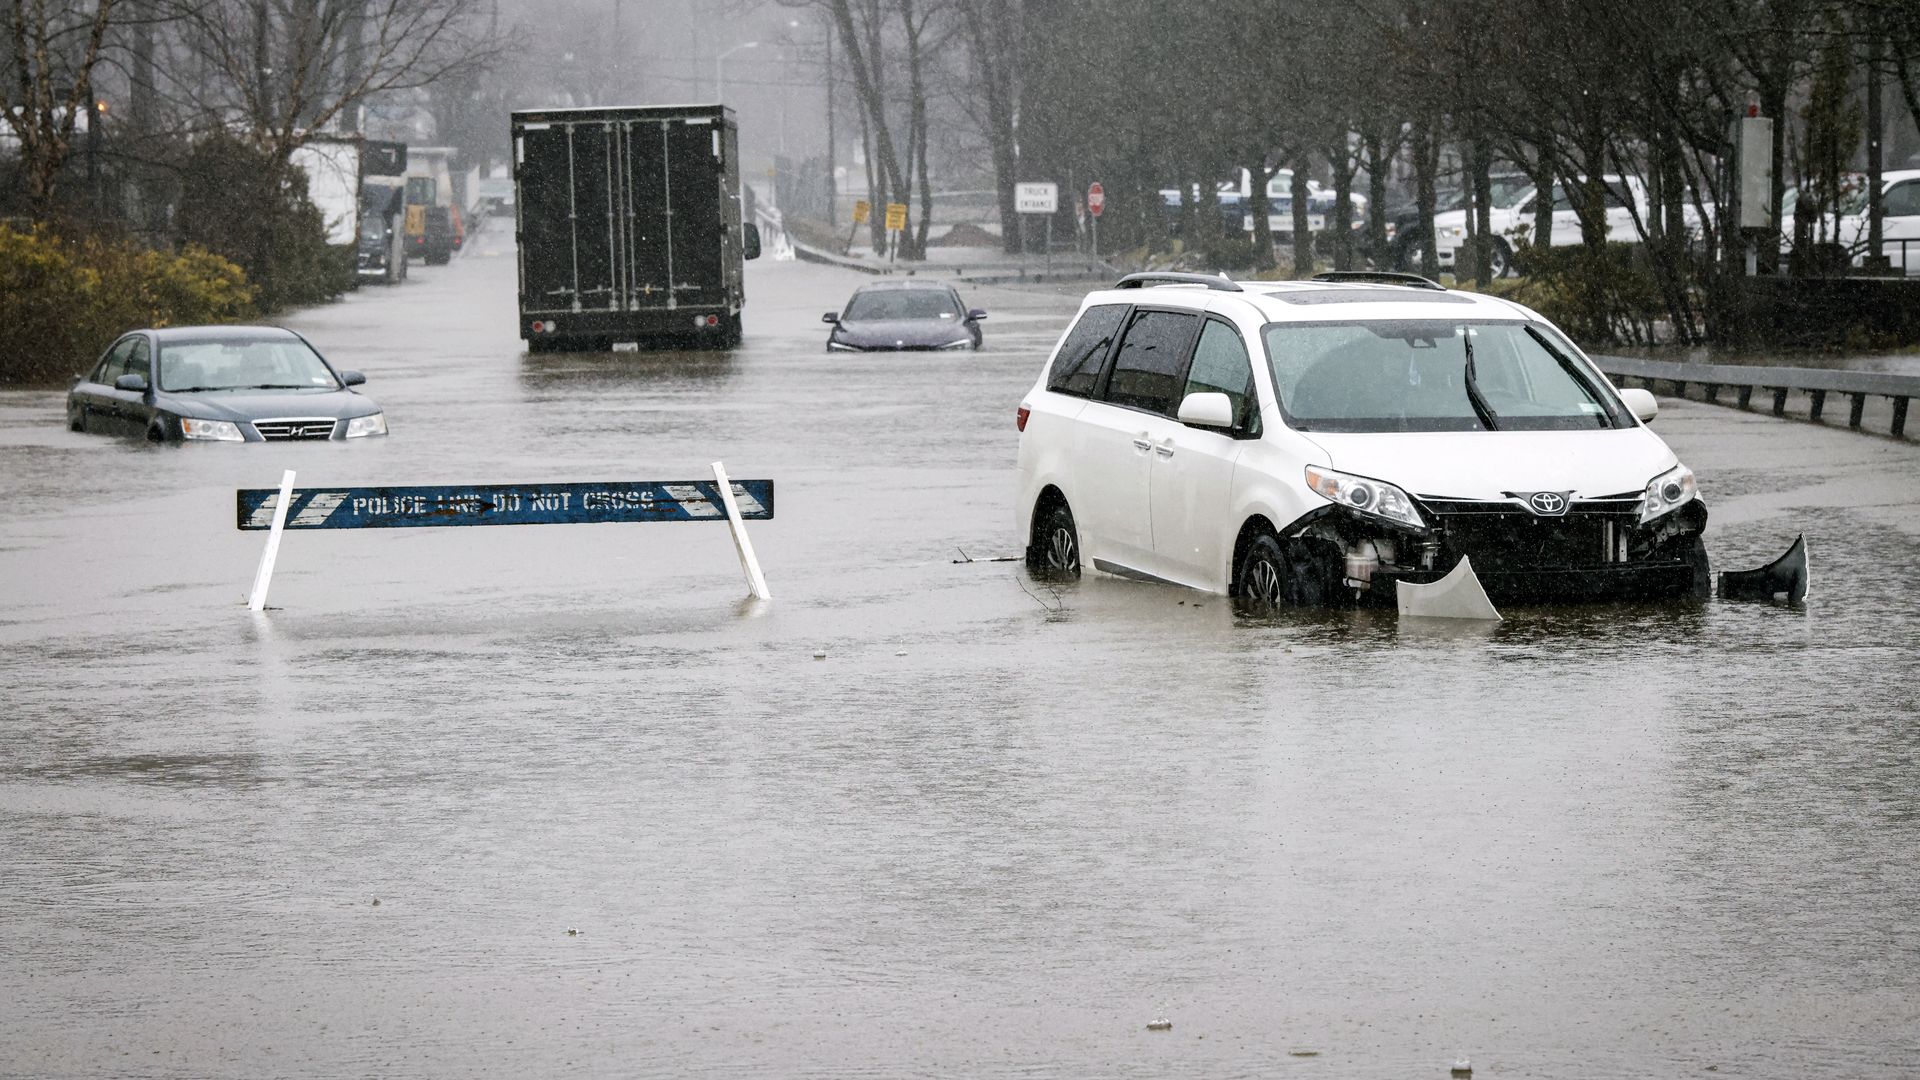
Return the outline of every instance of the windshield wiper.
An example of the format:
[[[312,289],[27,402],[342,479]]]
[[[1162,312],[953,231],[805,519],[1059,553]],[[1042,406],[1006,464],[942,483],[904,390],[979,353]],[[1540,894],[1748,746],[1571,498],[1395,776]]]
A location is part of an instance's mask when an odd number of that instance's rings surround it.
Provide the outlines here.
[[[309,389],[314,387],[301,384],[252,384],[235,388],[256,389]]]
[[[1497,416],[1488,404],[1478,388],[1475,376],[1475,364],[1470,327],[1462,327],[1462,338],[1465,355],[1465,387],[1470,401],[1479,420],[1489,430],[1498,430]]]
[[[1556,361],[1566,374],[1596,402],[1603,408],[1601,427],[1619,427],[1619,419],[1604,403],[1605,399],[1576,363],[1553,345],[1545,335],[1532,325],[1523,325],[1523,329]]]

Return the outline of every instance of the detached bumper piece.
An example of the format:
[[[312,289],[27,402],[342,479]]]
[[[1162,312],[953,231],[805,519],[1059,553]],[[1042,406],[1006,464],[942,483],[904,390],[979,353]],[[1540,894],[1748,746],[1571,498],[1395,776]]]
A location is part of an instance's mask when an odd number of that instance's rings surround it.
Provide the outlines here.
[[[1802,533],[1784,554],[1769,564],[1752,570],[1723,572],[1719,580],[1719,594],[1722,599],[1801,604],[1808,595],[1809,567],[1806,544]]]

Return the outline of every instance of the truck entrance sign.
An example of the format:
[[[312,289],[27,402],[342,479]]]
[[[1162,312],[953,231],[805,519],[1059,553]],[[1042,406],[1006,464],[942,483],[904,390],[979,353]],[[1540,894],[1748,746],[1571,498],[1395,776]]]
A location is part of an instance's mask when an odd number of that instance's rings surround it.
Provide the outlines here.
[[[908,206],[903,203],[888,203],[886,209],[885,228],[889,231],[898,231],[904,229],[906,225]]]
[[[1058,186],[1053,182],[1032,182],[1016,184],[1016,211],[1022,214],[1054,214],[1058,207]]]
[[[853,207],[852,220],[855,225],[864,223],[868,220],[871,209],[870,203],[866,199],[856,200]]]

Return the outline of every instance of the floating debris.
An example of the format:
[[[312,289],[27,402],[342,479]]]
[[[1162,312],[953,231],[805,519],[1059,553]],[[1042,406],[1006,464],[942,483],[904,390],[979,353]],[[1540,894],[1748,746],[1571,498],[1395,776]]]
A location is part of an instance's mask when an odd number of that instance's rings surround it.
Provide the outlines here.
[[[1290,1056],[1301,1058],[1311,1058],[1319,1056],[1319,1052],[1312,1050],[1294,1050],[1289,1052]]]
[[[381,905],[381,900],[378,898],[372,898],[370,906],[377,907]]]
[[[1471,1077],[1473,1072],[1472,1066],[1469,1060],[1463,1058],[1453,1063],[1450,1072],[1450,1077],[1462,1078]]]
[[[1173,1026],[1171,1020],[1161,1019],[1157,1019],[1148,1022],[1146,1026],[1147,1030],[1152,1031],[1170,1031]]]
[[[823,651],[817,651],[813,653],[813,658],[816,660],[825,660],[828,654]]]
[[[577,928],[569,928],[565,931],[567,936],[579,936],[580,932]]]

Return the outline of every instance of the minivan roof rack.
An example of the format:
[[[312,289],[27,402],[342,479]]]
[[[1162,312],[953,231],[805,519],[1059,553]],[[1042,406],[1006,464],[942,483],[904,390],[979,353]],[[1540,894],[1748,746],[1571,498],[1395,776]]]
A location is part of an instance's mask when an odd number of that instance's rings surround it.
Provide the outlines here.
[[[1201,285],[1213,290],[1235,292],[1244,291],[1239,284],[1222,276],[1170,271],[1128,273],[1113,288],[1118,289],[1141,288],[1151,284],[1178,284]]]
[[[1372,270],[1351,270],[1347,271],[1328,271],[1316,275],[1310,280],[1334,283],[1348,282],[1398,285],[1433,290],[1446,291],[1444,286],[1422,275],[1403,272]]]

